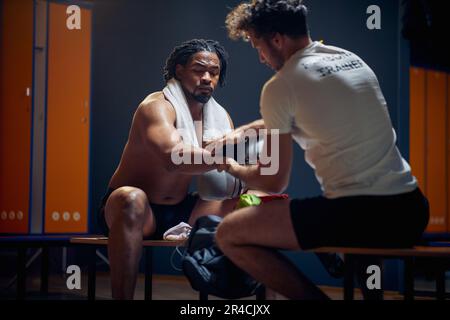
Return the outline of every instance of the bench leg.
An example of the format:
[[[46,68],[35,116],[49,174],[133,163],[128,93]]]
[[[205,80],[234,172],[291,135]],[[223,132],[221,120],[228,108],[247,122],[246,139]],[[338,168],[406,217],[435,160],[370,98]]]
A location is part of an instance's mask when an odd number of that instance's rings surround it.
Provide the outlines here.
[[[27,248],[20,245],[17,249],[17,300],[23,300],[25,299],[26,291],[26,254]]]
[[[203,292],[200,292],[199,295],[199,300],[202,301],[208,301],[208,294]]]
[[[437,300],[445,300],[446,298],[446,288],[445,265],[445,261],[437,261],[436,265],[439,266],[437,271],[436,280],[436,296]]]
[[[88,300],[95,300],[96,294],[96,253],[97,247],[95,246],[88,246],[87,252],[88,254]]]
[[[145,284],[144,299],[147,300],[152,300],[152,291],[153,269],[153,248],[151,247],[146,247],[145,250]]]
[[[256,294],[256,300],[259,301],[265,301],[266,299],[266,287],[263,285],[262,285],[257,289]]]
[[[48,293],[49,270],[49,247],[45,246],[42,248],[41,257],[41,277],[40,290],[41,294],[43,294],[47,295]]]
[[[415,300],[414,299],[414,258],[410,257],[406,257],[408,258],[404,258],[404,300],[409,301]]]
[[[375,301],[379,301],[384,299],[384,293],[382,289],[376,289],[370,290],[367,286],[367,281],[368,277],[367,270],[369,266],[374,265],[379,266],[382,273],[382,259],[378,257],[374,256],[353,256],[354,262],[355,272],[357,277],[358,283],[362,293],[364,300]]]
[[[354,298],[354,258],[353,256],[349,254],[345,254],[344,257],[345,268],[344,273],[344,300],[353,300]]]

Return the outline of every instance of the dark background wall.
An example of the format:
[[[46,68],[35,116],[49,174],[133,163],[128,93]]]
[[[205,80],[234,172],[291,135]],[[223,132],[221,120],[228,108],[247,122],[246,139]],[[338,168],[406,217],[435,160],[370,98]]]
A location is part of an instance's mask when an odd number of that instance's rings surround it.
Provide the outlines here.
[[[91,165],[90,211],[92,219],[95,215],[97,206],[118,163],[126,140],[134,111],[147,94],[163,88],[162,70],[165,60],[174,46],[186,40],[194,38],[211,38],[220,41],[230,53],[230,67],[226,87],[217,91],[216,98],[230,113],[236,125],[241,125],[259,117],[258,103],[260,91],[264,83],[272,75],[272,71],[259,63],[256,53],[249,44],[227,40],[224,21],[226,13],[240,1],[204,0],[95,0],[94,4],[93,27]],[[399,137],[399,145],[404,155],[408,156],[408,107],[407,76],[409,63],[406,46],[400,35],[400,1],[388,0],[311,0],[304,3],[310,8],[310,23],[313,40],[323,40],[327,44],[343,47],[361,56],[373,69],[377,75],[388,103],[391,116]],[[296,146],[295,163],[288,192],[292,197],[306,197],[320,194],[320,189],[312,171],[305,163],[301,149]],[[338,284],[325,273],[314,256],[302,253],[288,254],[303,271],[319,283]],[[367,30],[367,6],[376,4],[381,7],[382,30]],[[156,271],[162,273],[173,273],[167,253],[157,260]],[[396,284],[397,272],[395,263],[388,266],[387,282]],[[93,218],[91,226],[96,225]]]

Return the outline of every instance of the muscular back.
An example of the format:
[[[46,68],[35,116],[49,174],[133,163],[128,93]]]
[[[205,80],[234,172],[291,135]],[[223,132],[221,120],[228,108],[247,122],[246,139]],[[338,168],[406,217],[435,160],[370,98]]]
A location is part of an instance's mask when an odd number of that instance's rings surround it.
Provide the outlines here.
[[[110,181],[109,187],[114,189],[124,186],[132,186],[142,189],[147,195],[150,202],[160,204],[174,204],[179,202],[186,196],[192,176],[178,173],[171,171],[168,163],[172,149],[181,139],[176,130],[176,114],[174,108],[165,98],[162,92],[157,92],[148,96],[140,105],[135,113],[127,142],[119,165]]]

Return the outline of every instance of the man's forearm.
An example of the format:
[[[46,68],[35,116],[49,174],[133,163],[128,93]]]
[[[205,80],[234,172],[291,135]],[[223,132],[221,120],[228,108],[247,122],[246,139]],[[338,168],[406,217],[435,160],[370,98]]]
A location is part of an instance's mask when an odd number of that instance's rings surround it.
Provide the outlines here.
[[[274,185],[274,176],[269,176],[261,175],[261,168],[258,164],[256,165],[245,166],[237,165],[232,165],[228,171],[230,174],[243,181],[249,189],[258,190],[269,193],[277,193],[281,191]]]
[[[259,120],[254,121],[248,124],[242,126],[237,129],[244,132],[251,129],[257,130],[261,129],[265,129],[265,124],[263,119],[259,119]]]
[[[168,167],[169,171],[181,174],[192,175],[199,175],[209,171],[217,169],[217,165],[214,161],[210,151],[200,148],[191,146],[186,147],[177,151],[172,152]]]
[[[181,156],[178,152],[173,152],[171,161],[169,165],[169,170],[177,173],[189,175],[197,175],[202,174],[209,171],[217,169],[217,164],[212,160],[214,156],[213,156],[211,152],[205,149],[194,147],[189,146],[188,148],[183,149]],[[240,131],[243,133],[248,130],[256,130],[265,128],[264,121],[263,119],[253,121],[253,122],[240,127],[235,131]]]

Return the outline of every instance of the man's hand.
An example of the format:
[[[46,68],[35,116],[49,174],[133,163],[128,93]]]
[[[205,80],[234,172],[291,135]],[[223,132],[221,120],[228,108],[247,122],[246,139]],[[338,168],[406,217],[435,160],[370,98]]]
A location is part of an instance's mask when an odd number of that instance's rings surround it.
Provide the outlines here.
[[[240,167],[239,163],[234,160],[235,159],[229,158],[224,158],[224,163],[222,164],[217,164],[217,169],[219,172],[223,172],[224,171],[229,173],[233,175],[232,172],[232,171],[236,171],[237,167]]]
[[[231,146],[244,142],[244,131],[240,128],[239,128],[221,137],[216,140],[206,142],[206,146],[205,148],[211,152],[213,156],[217,154],[222,154],[225,147],[229,145]]]
[[[206,146],[207,150],[211,151],[213,155],[216,153],[221,154],[223,150],[224,146],[231,145],[235,145],[244,142],[246,136],[248,137],[251,135],[258,135],[257,129],[265,129],[264,121],[261,119],[253,122],[249,124],[242,126],[235,130],[221,137],[216,140],[206,142]]]
[[[270,155],[268,164],[260,159],[257,164],[251,165],[241,165],[234,160],[227,158],[224,164],[220,165],[220,169],[227,172],[237,178],[241,180],[250,188],[256,190],[260,190],[269,193],[282,193],[288,187],[292,163],[292,137],[290,133],[288,134],[282,134],[272,141],[273,135],[265,139],[265,145],[266,151],[263,151],[263,154]],[[272,145],[274,142],[280,147],[276,151]]]

